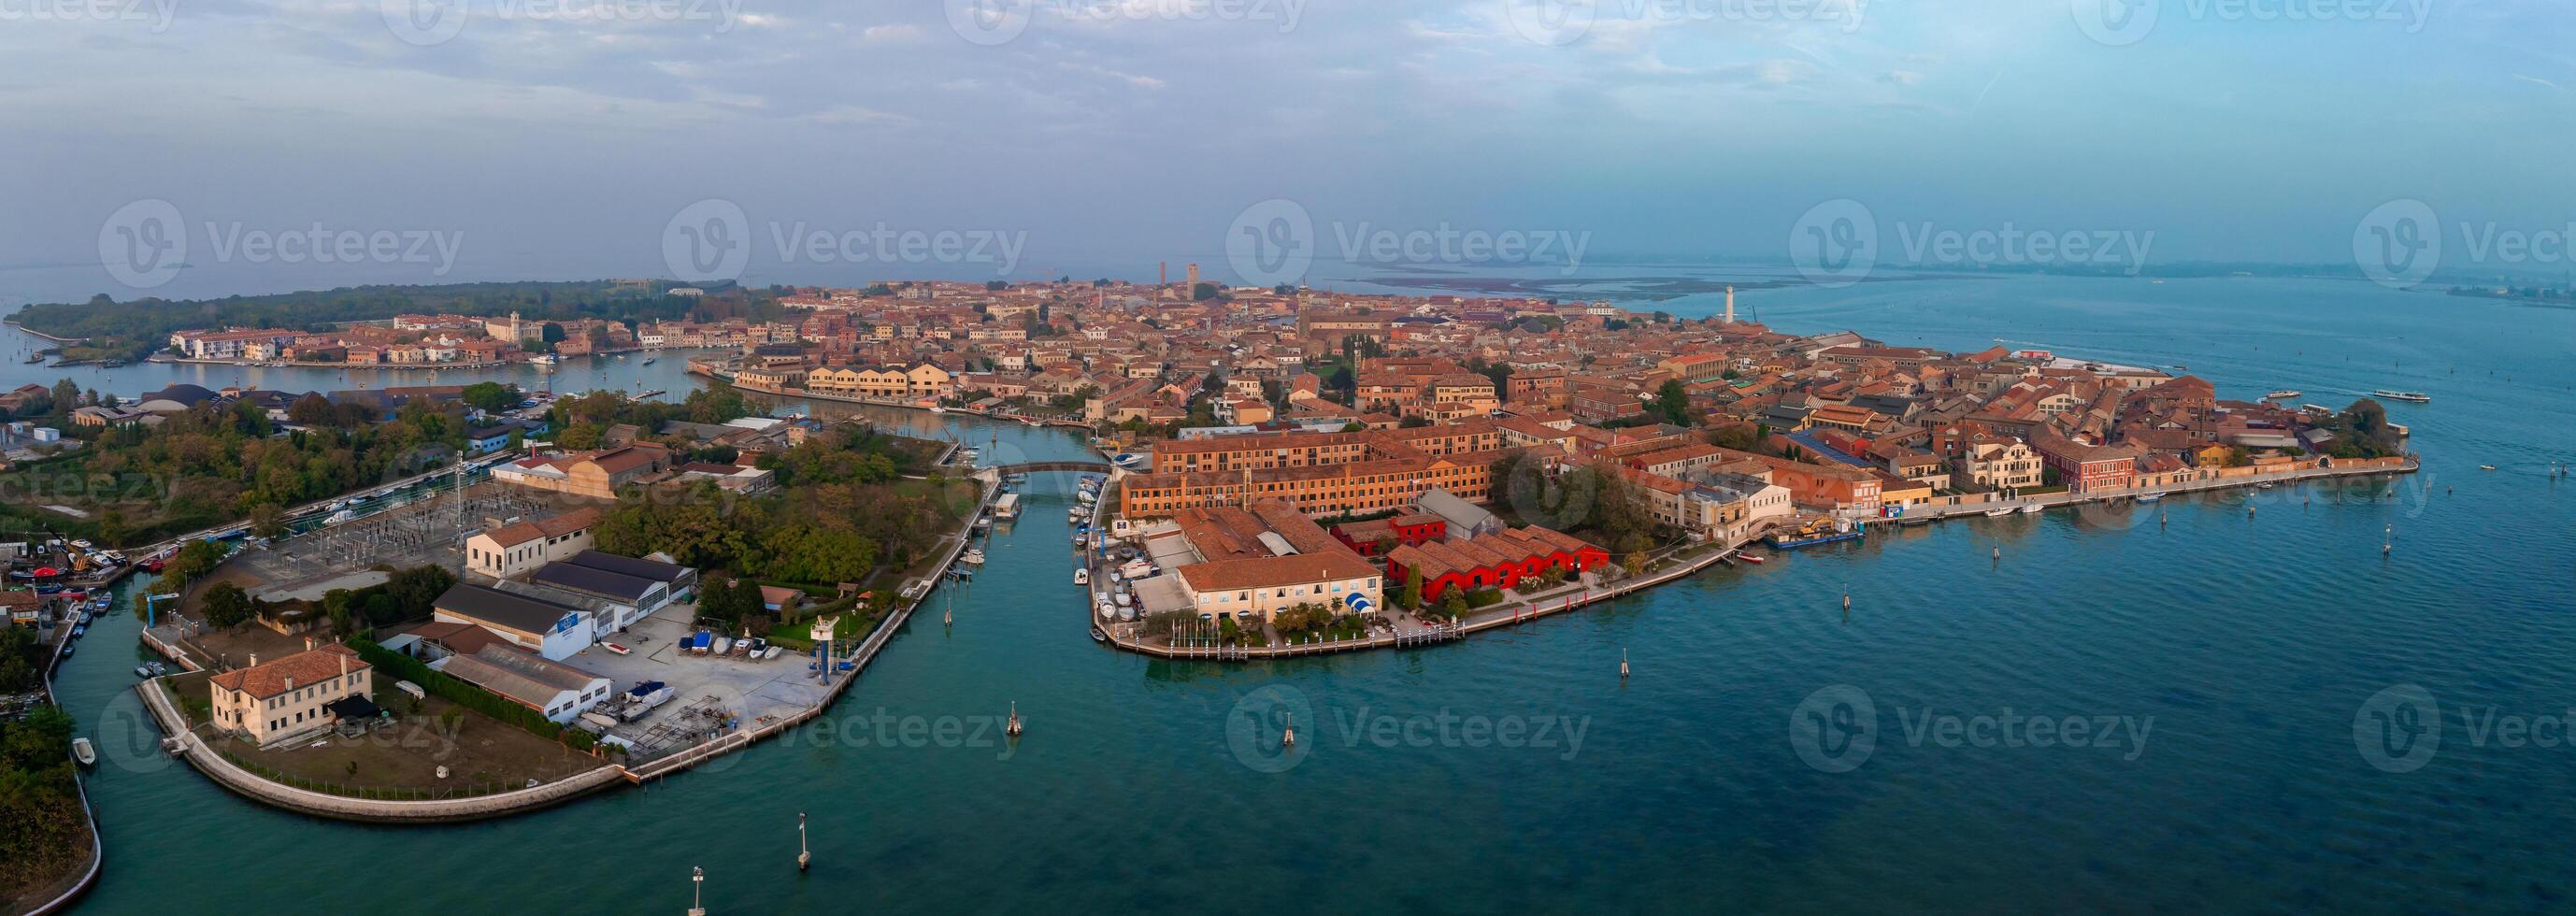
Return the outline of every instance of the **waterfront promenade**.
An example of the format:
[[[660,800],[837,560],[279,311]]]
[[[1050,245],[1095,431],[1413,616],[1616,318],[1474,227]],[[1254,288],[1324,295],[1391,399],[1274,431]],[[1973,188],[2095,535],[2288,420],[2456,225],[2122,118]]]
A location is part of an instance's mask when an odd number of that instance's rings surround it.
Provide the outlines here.
[[[1674,548],[1657,554],[1657,568],[1646,573],[1609,578],[1590,571],[1565,585],[1526,595],[1511,595],[1500,603],[1472,611],[1456,623],[1428,626],[1398,617],[1393,634],[1373,632],[1367,637],[1267,646],[1175,645],[1148,640],[1134,624],[1104,624],[1094,619],[1086,586],[1083,614],[1118,649],[1164,658],[1227,661],[1250,661],[1422,645],[1457,640],[1474,633],[1541,619],[1693,576],[1730,559],[1777,528],[1790,526],[1789,519],[1773,519],[1729,534],[1721,540]],[[1879,526],[2022,511],[2025,507],[2068,508],[2135,500],[2138,496],[2222,491],[2330,479],[2410,474],[2421,468],[2418,459],[2408,458],[2358,460],[2275,473],[2251,473],[2178,482],[2163,486],[2077,493],[2056,493],[2015,500],[1960,501],[1945,505],[1926,504],[1907,507],[1904,517],[1869,520]],[[1103,499],[1094,521],[1105,515],[1109,500]]]
[[[258,776],[232,761],[190,726],[158,678],[137,685],[134,691],[168,740],[164,747],[225,788],[262,803],[315,816],[380,823],[434,823],[481,820],[541,810],[616,786],[639,784],[679,773],[776,736],[817,716],[833,706],[938,587],[971,542],[974,521],[991,502],[996,490],[982,485],[977,510],[965,516],[958,531],[942,536],[940,555],[922,579],[932,585],[918,596],[902,599],[849,654],[834,657],[833,667],[844,661],[853,664],[849,672],[834,672],[826,695],[799,712],[717,737],[671,754],[635,764],[609,763],[554,782],[509,791],[453,798],[404,800],[373,799],[302,789]],[[193,671],[205,667],[189,653],[147,630],[140,637],[148,648]]]

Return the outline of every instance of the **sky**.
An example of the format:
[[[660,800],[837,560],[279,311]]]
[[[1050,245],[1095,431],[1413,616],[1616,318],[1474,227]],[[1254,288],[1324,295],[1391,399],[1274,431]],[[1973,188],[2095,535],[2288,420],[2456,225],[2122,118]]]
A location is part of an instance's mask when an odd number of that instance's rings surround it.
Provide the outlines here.
[[[2344,262],[2435,246],[2444,271],[2566,272],[2576,115],[2576,8],[2545,0],[1598,0],[0,0],[0,303],[269,292],[355,283],[648,276],[809,283],[926,277],[1152,276],[1157,262],[1198,263],[1228,282],[1287,280],[1310,258],[1408,269],[1526,260],[1802,262],[1804,241],[1870,230],[1877,265],[2067,260],[2096,262]],[[2403,281],[2427,261],[2382,262]]]

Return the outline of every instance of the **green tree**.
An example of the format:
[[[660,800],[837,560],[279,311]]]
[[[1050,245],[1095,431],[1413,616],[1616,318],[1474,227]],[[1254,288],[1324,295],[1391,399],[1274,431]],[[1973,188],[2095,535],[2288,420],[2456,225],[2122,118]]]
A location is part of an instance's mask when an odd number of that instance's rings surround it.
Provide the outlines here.
[[[209,588],[204,596],[204,611],[208,623],[219,630],[237,627],[250,621],[255,610],[252,599],[239,585],[229,582],[220,582]]]
[[[461,400],[468,405],[488,412],[495,413],[516,408],[525,397],[515,384],[486,381],[467,385],[461,393]]]
[[[1654,407],[1664,421],[1677,426],[1693,426],[1688,393],[1684,385],[1678,379],[1669,379],[1660,386],[1654,402]]]

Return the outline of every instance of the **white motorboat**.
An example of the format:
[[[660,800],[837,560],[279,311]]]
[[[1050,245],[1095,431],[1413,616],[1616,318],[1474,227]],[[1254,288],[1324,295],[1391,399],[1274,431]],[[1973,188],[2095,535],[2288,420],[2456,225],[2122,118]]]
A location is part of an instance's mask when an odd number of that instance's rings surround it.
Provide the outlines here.
[[[1077,568],[1074,572],[1074,583],[1079,586],[1087,586],[1090,581],[1090,573],[1088,568]]]
[[[960,558],[962,562],[972,565],[982,565],[985,561],[985,553],[979,548],[969,548]]]
[[[1984,514],[1990,517],[2001,517],[2010,515],[2015,513],[2015,509],[2011,507],[2003,507],[1989,510]]]
[[[2023,514],[2037,514],[2043,511],[2044,507],[2038,504],[2029,504],[2020,507],[2018,511]]]
[[[1135,608],[1131,606],[1124,606],[1117,609],[1118,619],[1123,622],[1131,622],[1135,620],[1137,616],[1137,612]]]
[[[2372,395],[2376,397],[2415,403],[2428,403],[2433,399],[2430,395],[2417,392],[2382,390],[2373,390]]]

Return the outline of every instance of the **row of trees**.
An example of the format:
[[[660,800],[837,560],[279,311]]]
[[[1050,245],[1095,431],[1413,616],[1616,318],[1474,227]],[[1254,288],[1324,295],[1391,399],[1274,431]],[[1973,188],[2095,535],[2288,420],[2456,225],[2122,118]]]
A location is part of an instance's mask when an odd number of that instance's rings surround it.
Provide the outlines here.
[[[17,900],[20,893],[63,877],[76,867],[89,850],[87,819],[79,803],[69,748],[75,725],[73,718],[50,704],[34,708],[16,721],[0,721],[0,826],[0,896],[0,900]]]

